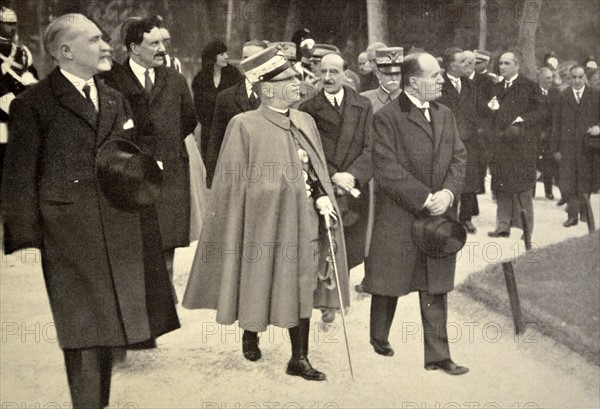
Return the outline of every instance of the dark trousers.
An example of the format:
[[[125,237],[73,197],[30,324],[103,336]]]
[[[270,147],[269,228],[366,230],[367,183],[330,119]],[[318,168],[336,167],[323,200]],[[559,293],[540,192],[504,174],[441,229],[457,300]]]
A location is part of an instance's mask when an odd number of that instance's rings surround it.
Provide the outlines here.
[[[174,260],[175,248],[164,250],[164,256],[167,269],[172,287],[172,290],[175,303],[176,305],[178,302],[178,298],[176,290],[173,282],[174,274]]]
[[[577,219],[580,215],[584,217],[587,215],[587,208],[586,208],[584,195],[567,195],[567,213],[569,219]]]
[[[476,216],[479,215],[479,210],[477,197],[477,193],[463,193],[460,197],[460,207],[459,220],[462,222],[471,221],[472,216]]]
[[[519,193],[503,192],[500,191],[496,192],[497,204],[497,231],[510,231],[511,226],[517,227],[523,229],[520,213],[521,209],[524,209],[526,213],[526,220],[528,225],[529,233],[533,233],[533,224],[534,220],[533,211],[533,203],[532,190]]]
[[[450,355],[447,332],[447,294],[433,295],[426,291],[419,291],[419,297],[424,339],[424,346],[425,364],[439,361],[450,358]],[[396,308],[398,298],[378,295],[372,295],[371,308],[370,335],[372,339],[383,341],[388,341],[389,334]]]
[[[67,349],[63,351],[64,355],[68,381],[72,400],[73,409],[98,409],[103,408],[109,405],[112,368],[112,349],[108,347],[94,347],[96,348],[74,349]]]

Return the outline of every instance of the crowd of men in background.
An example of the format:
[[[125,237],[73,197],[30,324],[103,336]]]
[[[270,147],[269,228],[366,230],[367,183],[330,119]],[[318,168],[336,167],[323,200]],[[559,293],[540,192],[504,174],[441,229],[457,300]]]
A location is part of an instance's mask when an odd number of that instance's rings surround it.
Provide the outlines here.
[[[520,74],[521,58],[514,50],[498,55],[498,75],[490,72],[490,52],[449,47],[437,58],[423,49],[374,43],[358,56],[359,73],[353,73],[337,46],[317,43],[307,28],[297,31],[290,42],[250,40],[242,48],[241,72],[229,66],[226,45],[215,41],[205,48],[203,70],[194,80],[193,95],[182,74],[179,60],[168,52],[170,37],[160,17],[127,19],[120,33],[129,57],[121,63],[113,62],[101,27],[81,15],[55,19],[46,30],[44,42],[57,67],[39,83],[28,49],[17,41],[15,11],[0,9],[0,48],[1,66],[0,161],[9,142],[1,189],[6,254],[28,247],[41,248],[46,282],[75,407],[107,407],[114,348],[153,348],[155,338],[180,326],[174,306],[178,299],[172,284],[174,248],[189,246],[194,185],[203,164],[192,162],[193,153],[183,140],[202,122],[201,154],[207,170],[205,182],[213,194],[183,303],[186,308],[216,308],[218,323],[238,322],[244,330],[242,353],[251,362],[261,358],[258,333],[271,324],[289,329],[293,352],[286,373],[318,382],[327,378],[307,361],[309,320],[313,306],[322,310],[322,322],[331,322],[348,303],[348,271],[365,262],[365,279],[355,290],[372,294],[370,340],[375,352],[386,357],[395,353],[388,339],[398,297],[418,291],[425,336],[425,369],[460,375],[469,371],[451,360],[446,330],[447,294],[454,287],[455,253],[441,254],[422,247],[411,230],[422,215],[456,219],[470,235],[478,232],[473,218],[480,213],[477,196],[486,192],[486,176],[491,173],[491,191],[497,204],[496,228],[486,234],[491,237],[509,237],[511,227],[522,228],[525,239],[531,239],[534,221],[533,199],[539,171],[547,200],[554,200],[553,185],[560,186],[560,205],[567,203],[566,228],[590,218],[589,195],[598,191],[600,116],[599,70],[595,61],[559,63],[553,52],[547,55],[535,81]],[[282,258],[248,266],[212,257],[203,244],[218,239],[233,245],[241,240],[295,237],[302,247],[324,238],[322,219],[338,236],[342,300],[333,298],[335,285],[324,254],[289,268]],[[258,159],[298,162],[305,179],[283,186],[231,184],[231,163],[253,163]],[[104,331],[83,337],[86,323],[100,322]]]

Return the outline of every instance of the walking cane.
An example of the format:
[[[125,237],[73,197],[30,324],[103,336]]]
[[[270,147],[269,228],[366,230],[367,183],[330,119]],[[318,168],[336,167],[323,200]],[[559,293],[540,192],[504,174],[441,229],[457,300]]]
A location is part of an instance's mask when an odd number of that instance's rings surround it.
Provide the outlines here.
[[[345,342],[347,352],[349,367],[352,379],[354,379],[353,370],[349,346],[346,326],[344,305],[343,300],[340,283],[335,250],[334,241],[331,228],[332,228],[330,217],[329,215],[324,215],[325,222],[327,231],[327,235],[331,260],[333,267],[337,288],[340,305]]]

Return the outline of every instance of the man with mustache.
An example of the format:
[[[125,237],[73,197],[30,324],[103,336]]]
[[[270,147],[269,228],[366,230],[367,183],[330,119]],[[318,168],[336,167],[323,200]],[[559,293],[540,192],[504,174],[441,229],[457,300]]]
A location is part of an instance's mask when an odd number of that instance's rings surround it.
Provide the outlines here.
[[[140,147],[154,157],[163,169],[164,182],[160,198],[157,204],[158,220],[168,269],[172,278],[175,248],[189,246],[190,216],[190,196],[189,161],[184,139],[196,128],[197,120],[191,94],[185,77],[164,65],[166,52],[161,31],[161,17],[156,16],[148,18],[130,21],[125,31],[124,41],[128,51],[129,58],[120,66],[115,66],[106,78],[108,84],[122,93],[128,99],[134,114],[134,120],[141,134]]]
[[[402,91],[400,84],[401,78],[401,65],[404,58],[403,47],[388,47],[375,50],[376,66],[374,72],[379,81],[379,87],[373,90],[366,91],[360,94],[371,101],[374,113],[391,101],[397,98]]]
[[[344,235],[348,252],[348,263],[349,269],[359,265],[364,261],[366,233],[369,204],[369,193],[367,185],[372,176],[371,149],[373,111],[369,100],[359,95],[349,87],[343,85],[347,68],[345,60],[340,54],[332,52],[323,56],[320,64],[322,89],[317,95],[300,106],[300,110],[309,113],[315,120],[323,145],[329,173],[334,184],[342,214],[342,220],[344,224]],[[324,311],[323,322],[331,322],[334,318],[334,313]]]
[[[455,255],[438,258],[430,257],[415,245],[411,231],[414,220],[425,212],[432,216],[456,217],[456,201],[461,190],[466,152],[457,132],[453,114],[446,106],[432,102],[440,97],[444,80],[438,63],[432,55],[425,53],[415,53],[407,56],[402,65],[403,92],[395,101],[378,110],[374,120],[373,164],[377,193],[374,233],[365,269],[364,290],[372,295],[370,323],[370,341],[376,353],[385,356],[395,355],[389,341],[389,334],[399,297],[418,290],[423,327],[426,371],[440,369],[452,376],[467,373],[469,369],[455,364],[450,357],[446,325],[447,321],[447,293],[453,289],[456,260]]]
[[[44,33],[44,46],[58,66],[45,79],[31,86],[13,101],[11,111],[12,117],[2,192],[2,212],[5,218],[4,250],[9,254],[24,248],[36,247],[41,250],[43,272],[59,344],[63,352],[73,408],[101,408],[109,405],[113,352],[115,348],[151,346],[155,337],[180,327],[164,260],[150,249],[160,246],[160,237],[146,235],[138,208],[123,208],[99,187],[100,179],[96,170],[99,147],[112,146],[116,139],[125,143],[136,138],[136,125],[124,96],[106,85],[94,75],[111,70],[111,46],[105,42],[98,26],[81,14],[67,14],[53,20]],[[135,187],[128,183],[126,193],[134,197]],[[129,197],[121,196],[123,202]]]

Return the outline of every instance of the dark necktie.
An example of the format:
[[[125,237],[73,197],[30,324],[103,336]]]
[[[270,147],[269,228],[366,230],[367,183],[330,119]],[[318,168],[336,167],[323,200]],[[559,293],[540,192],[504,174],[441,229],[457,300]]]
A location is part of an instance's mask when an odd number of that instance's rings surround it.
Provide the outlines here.
[[[420,110],[427,121],[428,122],[430,123],[430,119],[428,117],[428,108],[419,108],[419,110]]]
[[[86,100],[91,108],[93,108],[93,109],[96,113],[97,111],[96,107],[91,97],[91,90],[89,85],[87,84],[85,84],[82,89],[85,95],[86,99]]]
[[[144,77],[145,83],[144,87],[147,92],[150,93],[152,92],[153,88],[153,84],[152,79],[151,79],[149,70],[147,69],[145,72]]]
[[[258,108],[258,103],[259,101],[257,97],[255,91],[251,92],[249,99],[250,106],[254,109]]]
[[[581,102],[581,91],[576,91],[576,100],[578,104]]]
[[[340,112],[340,108],[341,108],[338,102],[336,97],[333,98],[334,102],[334,108],[339,112]]]
[[[510,87],[512,84],[512,82],[506,81],[505,84],[505,89],[510,88]]]

